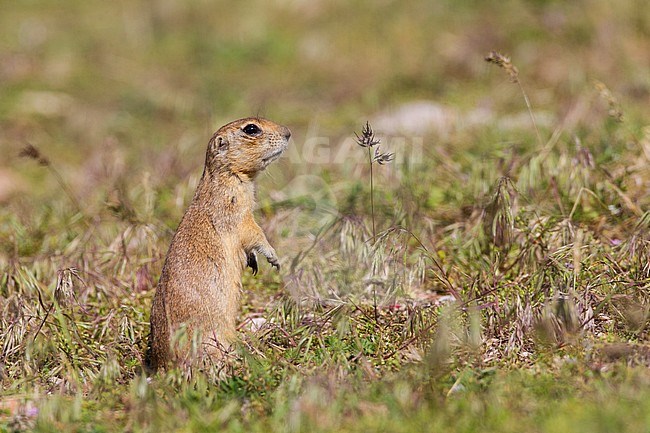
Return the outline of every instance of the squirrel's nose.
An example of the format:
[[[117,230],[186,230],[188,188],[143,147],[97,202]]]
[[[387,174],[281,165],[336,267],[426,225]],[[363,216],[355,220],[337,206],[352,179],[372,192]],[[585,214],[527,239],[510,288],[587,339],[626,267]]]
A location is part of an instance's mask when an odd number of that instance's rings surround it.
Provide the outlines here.
[[[283,137],[287,140],[289,140],[291,136],[291,132],[289,128],[283,126],[281,130],[281,133]]]

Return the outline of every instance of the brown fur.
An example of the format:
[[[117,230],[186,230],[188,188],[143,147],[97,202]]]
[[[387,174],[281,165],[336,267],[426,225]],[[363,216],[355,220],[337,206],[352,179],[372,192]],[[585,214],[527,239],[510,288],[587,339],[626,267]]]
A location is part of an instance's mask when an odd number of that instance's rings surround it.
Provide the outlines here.
[[[219,357],[223,346],[227,346],[235,337],[241,287],[241,277],[247,263],[257,272],[255,252],[265,256],[272,265],[279,268],[278,256],[253,218],[254,196],[254,178],[286,149],[290,133],[288,128],[260,118],[245,118],[229,123],[218,130],[209,141],[203,175],[192,200],[172,240],[152,304],[150,344],[147,363],[150,369],[157,370],[188,356],[189,346],[172,345],[170,340],[181,324],[185,324],[188,337],[198,334],[203,336],[202,352]],[[245,133],[247,125],[255,125],[261,130],[258,134]]]

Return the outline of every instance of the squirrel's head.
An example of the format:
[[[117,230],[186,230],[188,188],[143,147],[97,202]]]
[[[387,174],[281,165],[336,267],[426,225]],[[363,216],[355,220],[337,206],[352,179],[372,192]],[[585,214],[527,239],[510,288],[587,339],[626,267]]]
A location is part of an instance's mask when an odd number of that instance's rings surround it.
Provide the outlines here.
[[[287,147],[291,132],[287,127],[275,123],[266,119],[250,117],[234,121],[222,127],[214,134],[209,143],[206,158],[206,170],[212,173],[229,172],[243,179],[253,179],[257,173],[263,170],[283,153]]]

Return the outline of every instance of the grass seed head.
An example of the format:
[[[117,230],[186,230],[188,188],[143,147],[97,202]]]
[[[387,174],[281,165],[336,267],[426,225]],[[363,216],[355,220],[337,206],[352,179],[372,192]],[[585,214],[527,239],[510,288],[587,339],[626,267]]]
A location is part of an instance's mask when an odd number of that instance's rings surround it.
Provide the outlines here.
[[[492,51],[484,58],[488,63],[492,63],[503,69],[509,76],[512,82],[518,82],[518,69],[512,63],[510,58],[496,51]]]
[[[85,287],[85,283],[79,274],[79,271],[73,267],[68,267],[57,271],[57,281],[54,293],[55,299],[60,306],[70,305],[71,301],[77,299],[74,290],[74,278]]]
[[[19,153],[19,156],[31,159],[37,161],[39,165],[45,166],[49,166],[49,160],[41,154],[38,148],[28,142],[21,150]]]
[[[391,162],[394,158],[394,153],[382,153],[379,151],[380,147],[378,146],[375,150],[374,158],[374,162],[376,162],[381,165],[387,164],[387,163]]]
[[[515,195],[514,186],[509,178],[503,177],[498,182],[496,191],[484,212],[483,229],[485,234],[492,242],[496,247],[508,249],[513,241],[514,235],[514,221],[512,199]]]
[[[67,268],[57,271],[57,282],[54,293],[54,296],[57,302],[60,306],[64,306],[69,304],[73,297],[73,285],[71,269]]]
[[[620,104],[618,100],[612,93],[608,87],[603,83],[598,80],[594,81],[594,86],[597,91],[602,99],[606,101],[608,105],[608,115],[612,118],[617,122],[622,123],[624,115]]]
[[[367,121],[365,125],[362,129],[361,136],[355,132],[356,139],[358,145],[365,148],[369,147],[373,147],[381,142],[376,138],[374,133],[371,127]]]

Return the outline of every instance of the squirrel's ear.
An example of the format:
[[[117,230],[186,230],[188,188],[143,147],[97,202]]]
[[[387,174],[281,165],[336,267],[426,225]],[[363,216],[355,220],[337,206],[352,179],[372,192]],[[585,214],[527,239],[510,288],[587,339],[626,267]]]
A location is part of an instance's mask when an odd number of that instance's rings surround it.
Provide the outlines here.
[[[221,153],[227,149],[228,147],[228,143],[224,138],[220,136],[215,136],[210,142],[210,147],[211,153],[216,154]]]

